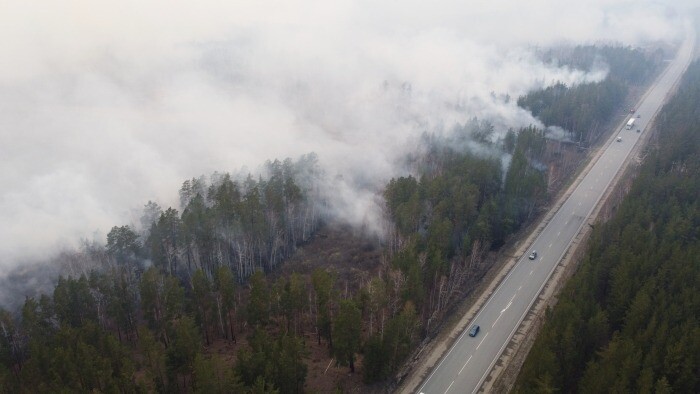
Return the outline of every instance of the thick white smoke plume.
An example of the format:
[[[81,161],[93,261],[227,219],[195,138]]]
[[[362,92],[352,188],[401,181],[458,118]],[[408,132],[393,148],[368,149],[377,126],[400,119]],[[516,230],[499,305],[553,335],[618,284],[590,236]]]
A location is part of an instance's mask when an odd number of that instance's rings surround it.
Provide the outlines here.
[[[475,116],[491,119],[498,130],[538,123],[527,112],[517,108],[514,99],[528,90],[561,81],[569,85],[604,78],[603,73],[588,73],[542,64],[529,49],[554,44],[615,40],[630,44],[678,38],[679,15],[659,2],[608,0],[565,2],[556,0],[438,1],[227,1],[56,1],[20,0],[0,3],[0,159],[0,268],[43,257],[61,247],[76,245],[81,238],[102,240],[111,226],[138,222],[138,211],[148,199],[177,207],[177,191],[183,180],[215,171],[234,171],[243,166],[254,168],[267,159],[291,157],[315,151],[338,192],[337,214],[356,224],[369,221],[376,206],[375,188],[402,170],[395,165],[423,131],[450,127]]]

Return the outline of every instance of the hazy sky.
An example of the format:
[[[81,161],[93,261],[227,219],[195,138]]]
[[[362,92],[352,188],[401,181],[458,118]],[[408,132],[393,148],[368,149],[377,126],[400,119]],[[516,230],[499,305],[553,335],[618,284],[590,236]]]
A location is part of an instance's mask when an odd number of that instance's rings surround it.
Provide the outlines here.
[[[80,238],[104,237],[111,226],[135,222],[144,203],[150,199],[164,206],[177,205],[177,191],[183,180],[215,171],[236,171],[243,166],[255,167],[268,159],[292,157],[315,150],[331,175],[343,175],[342,183],[334,186],[345,192],[336,207],[350,222],[362,220],[376,208],[371,188],[402,170],[395,163],[422,131],[445,128],[474,116],[492,118],[498,125],[518,127],[537,122],[527,113],[491,94],[516,96],[558,80],[570,83],[602,79],[605,70],[589,74],[542,65],[532,54],[530,49],[554,44],[611,41],[635,44],[680,38],[681,14],[667,7],[684,2],[595,0],[591,1],[532,0],[444,1],[172,1],[60,1],[0,0],[0,133],[0,268],[27,259],[41,258],[60,247],[75,245]],[[370,188],[357,188],[358,181]]]

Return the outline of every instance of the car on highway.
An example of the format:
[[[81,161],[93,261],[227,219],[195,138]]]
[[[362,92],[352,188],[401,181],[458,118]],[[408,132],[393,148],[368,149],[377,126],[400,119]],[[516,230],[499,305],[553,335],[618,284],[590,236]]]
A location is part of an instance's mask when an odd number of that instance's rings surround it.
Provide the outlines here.
[[[621,142],[622,141],[622,137],[620,136],[618,136],[616,140],[618,141],[616,142]]]
[[[635,113],[635,109],[634,108],[630,109],[629,113],[630,112],[631,113]]]
[[[533,250],[531,254],[527,257],[531,260],[535,260],[537,257],[537,251],[535,250]]]
[[[640,133],[642,131],[639,129],[637,129],[637,133]]]
[[[473,325],[470,330],[469,332],[469,336],[471,337],[475,337],[478,333],[480,329],[480,326],[478,325]]]

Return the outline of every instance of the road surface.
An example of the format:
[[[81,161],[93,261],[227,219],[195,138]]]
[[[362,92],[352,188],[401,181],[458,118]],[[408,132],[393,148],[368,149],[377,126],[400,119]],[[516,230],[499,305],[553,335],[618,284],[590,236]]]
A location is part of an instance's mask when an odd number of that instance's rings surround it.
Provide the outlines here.
[[[635,109],[635,116],[640,115],[631,131],[623,127],[618,131],[617,138],[612,138],[595,164],[537,237],[525,255],[519,260],[450,349],[419,388],[418,392],[427,394],[460,393],[473,393],[478,391],[493,366],[576,235],[644,132],[652,116],[662,105],[668,93],[690,63],[695,39],[694,33],[687,29],[686,38],[675,58],[652,86]],[[476,337],[470,337],[467,333],[473,324],[480,325],[480,331]],[[538,254],[534,261],[527,257],[535,249]]]

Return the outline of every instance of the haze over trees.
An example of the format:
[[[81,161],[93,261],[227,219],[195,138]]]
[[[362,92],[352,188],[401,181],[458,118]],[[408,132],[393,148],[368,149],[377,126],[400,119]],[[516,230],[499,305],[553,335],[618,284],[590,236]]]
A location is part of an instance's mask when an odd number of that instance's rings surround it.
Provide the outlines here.
[[[203,177],[185,181],[180,190],[182,214],[170,207],[152,222],[144,246],[149,250],[152,263],[171,274],[189,272],[200,268],[211,277],[215,269],[223,265],[230,267],[240,280],[245,279],[257,270],[269,271],[293,251],[295,246],[308,240],[319,224],[320,210],[317,196],[311,196],[313,184],[319,180],[313,178],[318,170],[315,155],[305,155],[296,162],[291,160],[267,162],[264,167],[265,178],[254,179],[250,174],[242,180],[235,180],[228,174],[214,174],[208,184]],[[147,205],[148,217],[158,212],[158,207]]]
[[[594,230],[586,256],[577,272],[566,286],[556,306],[547,313],[547,319],[518,377],[517,392],[596,392],[687,393],[700,391],[700,334],[698,290],[700,286],[700,176],[700,114],[697,110],[700,99],[700,65],[697,61],[690,66],[680,84],[678,93],[658,114],[656,146],[648,152],[628,195],[612,219]]]
[[[529,110],[547,126],[558,126],[570,132],[572,140],[588,146],[599,136],[602,128],[616,111],[627,95],[631,85],[640,85],[649,80],[661,66],[662,59],[660,51],[656,51],[650,56],[640,50],[627,47],[614,47],[578,46],[570,50],[549,51],[541,55],[545,59],[558,64],[589,71],[604,67],[608,70],[606,78],[598,82],[567,86],[560,82],[541,90],[531,92],[524,96],[518,98],[518,105]]]

